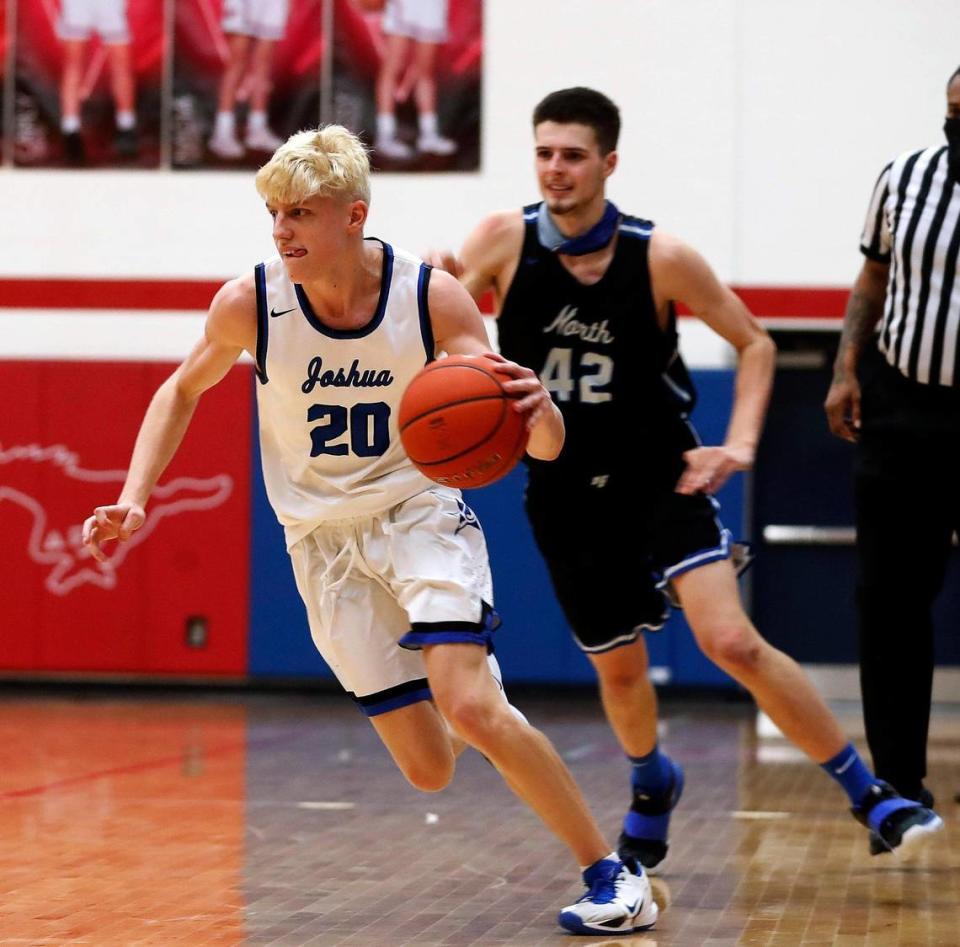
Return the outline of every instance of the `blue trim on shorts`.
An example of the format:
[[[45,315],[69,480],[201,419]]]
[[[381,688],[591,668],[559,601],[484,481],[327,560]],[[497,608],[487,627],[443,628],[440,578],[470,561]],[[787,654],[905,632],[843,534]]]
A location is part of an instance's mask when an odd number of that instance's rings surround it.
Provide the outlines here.
[[[397,644],[408,650],[420,650],[422,647],[448,643],[463,643],[474,644],[486,648],[490,648],[492,632],[438,627],[432,630],[412,630],[403,636]]]
[[[667,581],[685,573],[710,563],[730,558],[731,552],[731,541],[732,537],[730,531],[724,528],[721,532],[721,542],[719,546],[700,550],[686,557],[678,563],[664,570],[662,579],[658,586],[665,585]]]
[[[641,622],[625,633],[616,636],[603,644],[592,647],[584,645],[577,636],[575,631],[572,631],[572,636],[577,647],[586,655],[603,654],[634,643],[643,636],[644,632],[660,632],[665,626],[670,617],[672,610],[672,606],[666,593],[661,589],[661,594],[663,598],[663,610],[661,614],[659,624]]]
[[[359,697],[352,693],[350,695],[364,715],[371,717],[383,714],[402,707],[418,702],[432,699],[432,694],[426,679],[421,678],[372,694]]]
[[[492,606],[482,601],[481,621],[477,622],[461,621],[431,622],[415,622],[411,624],[411,630],[399,639],[398,644],[408,650],[419,650],[425,646],[448,643],[466,643],[482,646],[493,653],[492,634],[501,624],[500,616]]]

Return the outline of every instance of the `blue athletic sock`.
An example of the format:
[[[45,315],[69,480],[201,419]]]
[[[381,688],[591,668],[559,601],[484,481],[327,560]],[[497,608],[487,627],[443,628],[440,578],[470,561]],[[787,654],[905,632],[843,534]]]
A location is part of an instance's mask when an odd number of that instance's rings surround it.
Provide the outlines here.
[[[832,758],[821,765],[824,770],[841,785],[854,806],[859,806],[862,802],[871,786],[878,782],[877,778],[868,770],[852,743],[848,743],[841,751]]]
[[[627,756],[632,765],[631,782],[634,792],[652,796],[660,795],[669,789],[673,776],[673,771],[668,757],[659,750],[659,746],[656,744],[651,752],[641,757]]]

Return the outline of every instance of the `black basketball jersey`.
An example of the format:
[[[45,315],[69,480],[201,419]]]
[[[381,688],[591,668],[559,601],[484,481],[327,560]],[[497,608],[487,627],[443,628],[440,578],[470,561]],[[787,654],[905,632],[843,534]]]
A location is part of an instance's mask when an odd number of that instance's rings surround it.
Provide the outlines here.
[[[672,488],[683,469],[682,452],[697,445],[697,437],[687,418],[695,403],[695,391],[678,351],[674,314],[665,333],[657,323],[648,265],[648,251],[653,222],[623,215],[619,224],[614,255],[603,277],[592,286],[579,282],[537,238],[538,203],[524,208],[525,235],[517,271],[507,292],[498,319],[500,350],[506,357],[534,369],[560,409],[566,425],[566,443],[558,460],[546,464],[528,458],[531,485],[547,478],[575,485],[605,486],[608,478],[651,485]]]

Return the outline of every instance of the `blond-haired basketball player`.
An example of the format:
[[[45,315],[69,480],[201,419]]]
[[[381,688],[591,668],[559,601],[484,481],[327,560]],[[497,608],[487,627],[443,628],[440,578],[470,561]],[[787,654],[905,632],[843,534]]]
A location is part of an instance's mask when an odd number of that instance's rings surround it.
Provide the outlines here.
[[[316,646],[376,730],[406,778],[417,788],[435,792],[450,783],[461,744],[477,748],[568,848],[583,868],[588,894],[561,913],[561,924],[578,933],[621,933],[652,926],[658,913],[641,865],[621,861],[604,840],[569,773],[548,740],[511,709],[491,673],[487,655],[497,620],[483,533],[458,492],[425,479],[407,459],[398,440],[397,405],[406,384],[438,352],[480,355],[489,345],[477,306],[455,279],[381,240],[363,237],[369,202],[369,162],[361,141],[338,125],[293,135],[258,173],[256,183],[272,218],[277,257],[223,286],[212,302],[203,338],[156,394],[141,425],[124,487],[116,503],[100,507],[83,524],[84,543],[98,559],[107,540],[126,539],[143,524],[150,492],[176,451],[202,393],[222,379],[244,350],[255,359],[263,468],[268,496],[281,522]],[[529,453],[545,461],[558,456],[565,435],[561,415],[532,371],[504,359],[500,367],[530,429]]]

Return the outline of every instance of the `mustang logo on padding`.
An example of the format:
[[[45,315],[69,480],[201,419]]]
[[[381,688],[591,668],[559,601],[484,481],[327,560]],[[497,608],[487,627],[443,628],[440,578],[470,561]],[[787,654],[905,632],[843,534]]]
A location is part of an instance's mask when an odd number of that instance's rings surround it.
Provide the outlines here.
[[[81,543],[81,523],[68,518],[93,507],[102,497],[106,484],[114,483],[118,491],[126,476],[125,470],[87,470],[79,467],[77,455],[62,444],[45,447],[32,444],[5,448],[0,444],[0,505],[8,500],[30,513],[31,524],[26,543],[28,556],[37,564],[50,567],[44,583],[50,593],[62,597],[86,582],[107,590],[117,586],[116,572],[131,550],[146,539],[164,518],[190,510],[208,510],[222,505],[233,491],[233,479],[225,473],[204,479],[180,477],[158,486],[154,492],[147,521],[127,542],[116,544],[105,563],[95,561]],[[43,498],[38,497],[37,483],[49,484]]]

